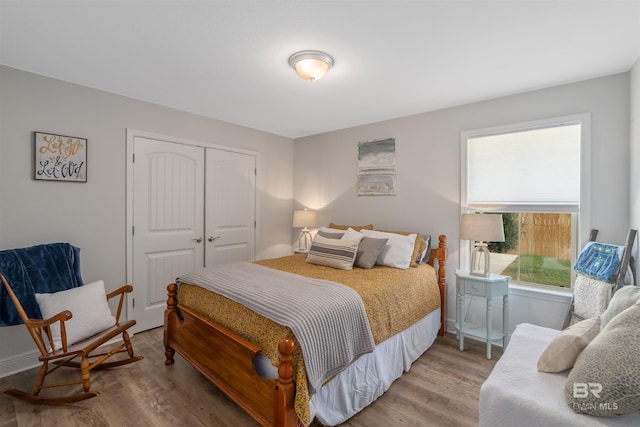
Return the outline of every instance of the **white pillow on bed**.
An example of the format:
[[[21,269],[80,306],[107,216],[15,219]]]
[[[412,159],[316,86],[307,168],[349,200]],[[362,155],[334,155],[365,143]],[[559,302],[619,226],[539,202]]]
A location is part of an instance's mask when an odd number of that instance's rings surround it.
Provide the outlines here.
[[[323,226],[318,229],[318,233],[324,237],[329,238],[339,239],[345,234],[345,230],[343,230],[335,229]]]
[[[371,269],[376,263],[388,240],[387,238],[382,239],[365,236],[361,233],[351,228],[349,228],[341,238],[343,240],[356,239],[360,239],[359,245],[354,263],[355,266],[366,269]]]
[[[43,318],[47,319],[65,310],[69,310],[74,317],[64,323],[67,337],[67,344],[71,345],[100,332],[116,324],[116,319],[112,314],[107,301],[103,280],[95,282],[67,290],[51,293],[35,294]],[[56,350],[62,348],[62,343],[59,322],[55,322],[51,327],[54,343]]]
[[[316,234],[306,258],[306,262],[313,264],[322,265],[345,270],[352,270],[360,239],[344,240],[326,238]]]
[[[375,264],[401,269],[408,269],[411,264],[414,247],[417,234],[403,235],[393,233],[370,230],[362,230],[359,232],[366,236],[381,239],[388,239],[386,244]]]

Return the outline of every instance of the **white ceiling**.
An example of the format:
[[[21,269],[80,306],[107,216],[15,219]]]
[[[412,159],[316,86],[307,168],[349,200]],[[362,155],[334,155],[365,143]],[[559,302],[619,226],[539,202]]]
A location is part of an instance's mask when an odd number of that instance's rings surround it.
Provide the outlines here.
[[[628,71],[640,55],[640,0],[470,1],[444,0],[420,1],[344,1],[265,0],[261,1],[129,0],[42,0],[0,0],[0,64],[293,138],[295,138],[611,74]],[[293,52],[308,49],[322,50],[334,56],[335,66],[324,79],[311,83],[297,77],[286,61]]]

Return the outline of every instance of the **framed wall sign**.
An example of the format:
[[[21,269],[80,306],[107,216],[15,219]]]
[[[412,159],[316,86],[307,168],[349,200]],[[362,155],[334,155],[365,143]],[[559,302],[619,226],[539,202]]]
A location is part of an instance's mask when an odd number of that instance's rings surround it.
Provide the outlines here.
[[[37,180],[48,180],[74,182],[87,182],[87,139],[39,132],[35,132],[35,161],[34,178]]]
[[[379,140],[363,142],[358,143],[358,151],[357,196],[369,196],[396,195],[396,142],[395,138],[388,138]]]

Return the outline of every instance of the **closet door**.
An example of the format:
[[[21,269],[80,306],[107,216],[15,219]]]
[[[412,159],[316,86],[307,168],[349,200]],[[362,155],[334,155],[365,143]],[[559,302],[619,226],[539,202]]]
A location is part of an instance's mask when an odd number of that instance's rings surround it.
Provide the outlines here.
[[[182,274],[203,267],[204,251],[204,149],[200,147],[135,136],[133,143],[133,218],[132,237],[133,267],[132,275],[134,292],[128,303],[129,312],[128,317],[137,320],[135,333],[162,325],[167,296],[166,287]]]
[[[255,256],[255,213],[256,159],[255,155],[219,149],[206,148],[205,219],[205,234],[206,238],[205,259],[205,266],[210,266],[222,263],[236,261],[253,261]]]

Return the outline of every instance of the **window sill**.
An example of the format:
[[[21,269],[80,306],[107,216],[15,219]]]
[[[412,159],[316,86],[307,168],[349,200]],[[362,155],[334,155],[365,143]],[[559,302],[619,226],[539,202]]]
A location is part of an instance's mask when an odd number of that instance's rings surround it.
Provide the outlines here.
[[[558,289],[553,289],[546,287],[538,287],[511,282],[509,286],[510,295],[514,295],[543,300],[554,301],[569,304],[573,294],[571,289],[564,288]]]

